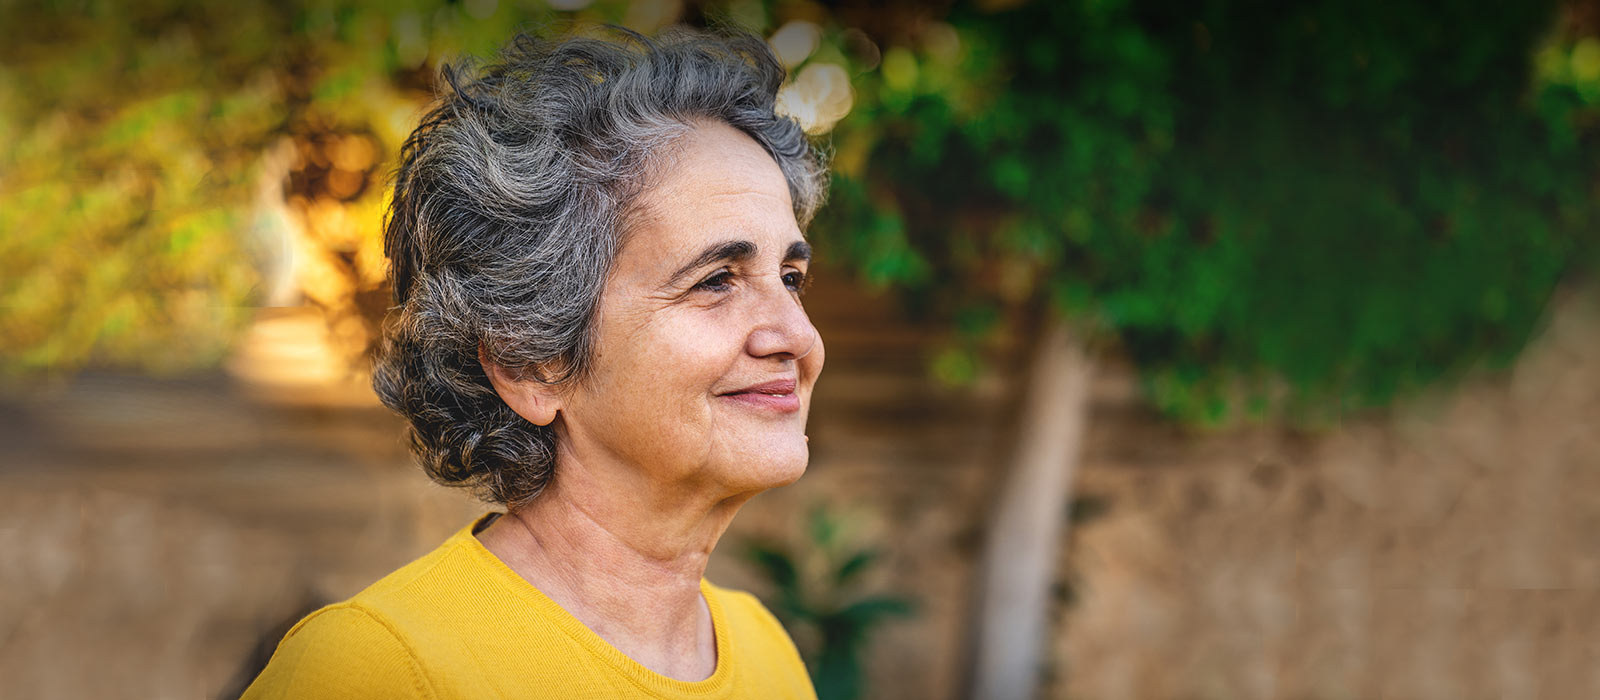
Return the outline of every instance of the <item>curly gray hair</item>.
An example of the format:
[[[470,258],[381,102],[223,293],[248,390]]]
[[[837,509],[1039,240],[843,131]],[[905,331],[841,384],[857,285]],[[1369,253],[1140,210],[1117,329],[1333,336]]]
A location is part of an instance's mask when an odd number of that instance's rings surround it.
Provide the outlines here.
[[[411,446],[427,473],[439,483],[472,488],[485,500],[515,508],[534,499],[551,479],[556,458],[553,429],[525,421],[500,399],[485,374],[479,355],[529,380],[555,383],[582,380],[589,360],[598,301],[634,203],[664,147],[688,133],[696,121],[722,121],[755,139],[775,159],[787,181],[797,221],[805,227],[825,196],[827,171],[797,122],[774,113],[775,98],[785,71],[759,37],[674,30],[655,39],[617,28],[615,40],[591,38],[541,39],[519,34],[487,67],[447,66],[441,73],[448,86],[403,146],[384,234],[395,299],[375,361],[373,386],[384,404],[408,420]]]

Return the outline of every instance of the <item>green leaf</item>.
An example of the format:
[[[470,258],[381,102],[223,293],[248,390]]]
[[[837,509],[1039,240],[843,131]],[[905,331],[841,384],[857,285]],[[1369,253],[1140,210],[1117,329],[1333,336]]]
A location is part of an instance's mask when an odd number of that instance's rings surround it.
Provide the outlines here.
[[[914,606],[907,600],[899,597],[879,595],[866,597],[848,605],[837,614],[837,618],[850,621],[860,627],[882,618],[909,617],[915,612]]]
[[[834,577],[835,583],[841,587],[850,583],[856,578],[882,554],[876,550],[863,550],[855,554],[840,565]]]
[[[746,559],[756,566],[781,590],[795,590],[798,579],[798,573],[793,559],[787,552],[777,546],[761,543],[750,543],[746,549]]]

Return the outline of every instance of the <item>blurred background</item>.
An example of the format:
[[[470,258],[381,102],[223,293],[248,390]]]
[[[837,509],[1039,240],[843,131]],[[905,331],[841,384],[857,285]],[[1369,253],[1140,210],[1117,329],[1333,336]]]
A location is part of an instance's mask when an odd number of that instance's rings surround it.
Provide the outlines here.
[[[720,545],[708,578],[757,593],[788,624],[824,698],[1600,698],[1600,292],[1594,279],[1600,187],[1600,2],[1168,0],[1000,0],[862,3],[785,0],[134,1],[0,2],[0,697],[231,698],[242,692],[290,623],[427,551],[488,507],[425,480],[368,384],[367,359],[388,300],[380,228],[393,156],[434,92],[441,62],[491,55],[511,35],[608,21],[649,33],[674,24],[744,28],[765,37],[792,73],[778,100],[833,158],[831,201],[809,233],[821,255],[806,303],[830,350],[812,410],[810,471],[799,483],[753,500]]]

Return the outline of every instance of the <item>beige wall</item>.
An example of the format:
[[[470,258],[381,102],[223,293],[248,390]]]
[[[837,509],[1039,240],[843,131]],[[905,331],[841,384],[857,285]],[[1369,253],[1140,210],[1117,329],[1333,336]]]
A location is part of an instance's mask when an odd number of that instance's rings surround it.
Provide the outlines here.
[[[1079,529],[1061,563],[1074,573],[1078,603],[1058,609],[1057,676],[1050,698],[1600,698],[1600,429],[1600,319],[1592,290],[1563,296],[1551,326],[1509,373],[1473,377],[1455,392],[1406,402],[1386,415],[1353,420],[1320,435],[1296,435],[1269,428],[1193,436],[1153,422],[1132,408],[1102,414],[1079,489],[1108,503],[1107,515]]]

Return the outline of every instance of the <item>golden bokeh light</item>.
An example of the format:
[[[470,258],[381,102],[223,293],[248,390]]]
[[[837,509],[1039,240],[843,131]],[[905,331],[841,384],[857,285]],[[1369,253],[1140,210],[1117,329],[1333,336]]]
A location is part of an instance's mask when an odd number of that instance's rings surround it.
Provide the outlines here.
[[[816,135],[830,131],[837,122],[848,114],[853,105],[854,95],[847,72],[842,66],[829,63],[814,63],[803,68],[795,79],[781,88],[776,101],[776,112],[796,119],[808,134]]]
[[[819,46],[822,34],[820,26],[808,21],[799,20],[789,22],[778,29],[767,41],[784,66],[791,69],[803,63]]]

